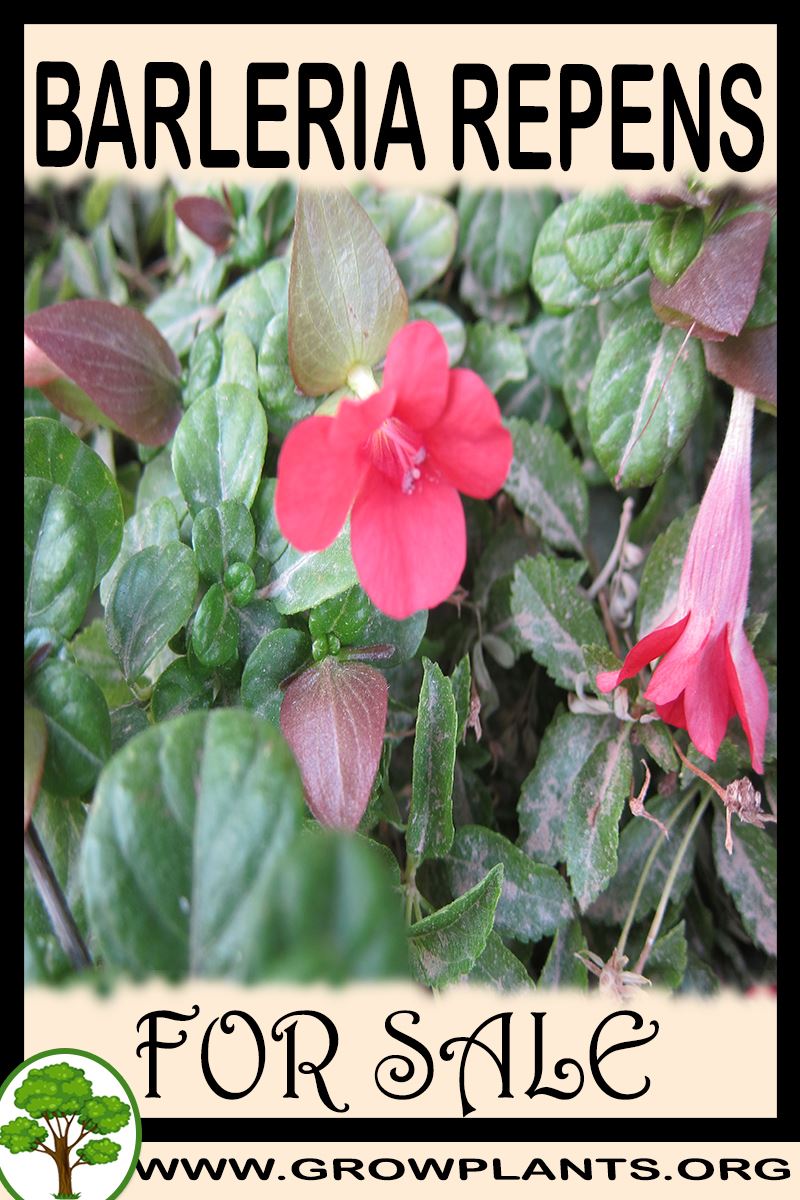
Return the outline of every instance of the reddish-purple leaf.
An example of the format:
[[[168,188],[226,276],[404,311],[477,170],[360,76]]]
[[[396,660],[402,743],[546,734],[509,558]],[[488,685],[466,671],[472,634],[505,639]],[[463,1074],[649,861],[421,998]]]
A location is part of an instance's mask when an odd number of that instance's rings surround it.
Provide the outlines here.
[[[650,289],[651,302],[656,312],[669,323],[687,328],[696,320],[695,336],[706,338],[740,334],[755,300],[772,222],[769,213],[760,211],[746,213],[734,218],[706,239],[698,256],[673,286],[666,286],[654,277]],[[665,312],[675,314],[672,319]]]
[[[739,337],[726,339],[723,343],[705,343],[706,364],[709,371],[734,387],[740,388],[777,406],[777,349],[776,324],[765,327],[745,330]]]
[[[104,301],[72,300],[45,308],[31,314],[25,320],[25,334],[69,380],[89,396],[94,405],[128,436],[146,445],[162,445],[173,435],[181,416],[180,365],[172,350],[154,325],[138,311]],[[60,407],[57,381],[43,389],[53,403]]]
[[[175,213],[191,232],[212,248],[218,255],[224,252],[229,246],[234,229],[232,218],[226,207],[216,199],[204,196],[187,196],[176,201],[174,205]]]
[[[293,680],[287,688],[282,702],[280,717],[281,729],[298,763],[309,808],[320,823],[333,828],[354,830],[363,816],[379,765],[387,714],[388,684],[378,670],[359,662],[340,662],[329,656]]]

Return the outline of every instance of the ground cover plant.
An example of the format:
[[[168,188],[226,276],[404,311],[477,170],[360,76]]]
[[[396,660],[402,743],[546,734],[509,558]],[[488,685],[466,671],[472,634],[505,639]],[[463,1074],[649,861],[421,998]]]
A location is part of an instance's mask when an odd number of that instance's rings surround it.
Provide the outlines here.
[[[690,183],[670,192],[567,195],[460,188],[447,196],[358,188],[318,194],[285,184],[180,197],[171,185],[147,194],[103,181],[26,197],[25,370],[25,944],[27,980],[57,982],[74,976],[332,980],[411,977],[437,989],[465,978],[502,988],[601,986],[619,998],[648,983],[701,992],[773,982],[776,950],[776,197]]]

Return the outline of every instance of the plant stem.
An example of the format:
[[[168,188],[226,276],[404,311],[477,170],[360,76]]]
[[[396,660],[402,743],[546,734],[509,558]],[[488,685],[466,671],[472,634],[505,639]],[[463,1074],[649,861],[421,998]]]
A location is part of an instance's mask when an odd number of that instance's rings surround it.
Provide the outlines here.
[[[64,952],[76,970],[92,967],[92,961],[69,907],[32,820],[24,836],[25,854],[35,883],[55,933]]]
[[[642,869],[631,904],[628,911],[624,925],[617,944],[617,949],[620,955],[623,953],[647,879],[664,840],[662,836],[657,836]],[[696,793],[693,789],[685,795],[673,811],[666,823],[667,831],[671,829]]]
[[[686,830],[666,879],[662,893],[642,950],[634,970],[638,974],[642,974],[644,966],[657,938],[675,881],[687,849],[711,798],[711,791],[707,790],[697,807]]]

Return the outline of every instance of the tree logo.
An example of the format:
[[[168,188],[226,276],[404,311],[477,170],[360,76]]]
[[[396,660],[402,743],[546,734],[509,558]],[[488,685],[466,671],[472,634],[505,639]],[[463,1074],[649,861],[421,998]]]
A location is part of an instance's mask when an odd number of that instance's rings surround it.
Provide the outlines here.
[[[133,1175],[141,1144],[141,1124],[135,1097],[126,1082],[111,1065],[94,1055],[73,1048],[43,1052],[26,1060],[7,1078],[0,1091],[0,1180],[16,1200],[45,1200],[52,1196],[59,1200],[112,1200],[122,1192]]]

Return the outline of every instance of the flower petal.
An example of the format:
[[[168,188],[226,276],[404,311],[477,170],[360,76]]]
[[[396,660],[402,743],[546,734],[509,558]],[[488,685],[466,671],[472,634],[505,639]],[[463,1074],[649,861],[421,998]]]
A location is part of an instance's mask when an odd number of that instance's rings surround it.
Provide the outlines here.
[[[682,692],[677,698],[662,705],[656,705],[657,712],[662,721],[675,727],[685,729],[686,727],[686,717],[684,707],[684,696]]]
[[[394,415],[415,429],[426,430],[438,421],[447,404],[449,371],[447,345],[435,325],[426,321],[415,321],[403,327],[392,339],[387,352],[384,373],[384,387],[397,393],[397,402]]]
[[[769,708],[768,688],[762,671],[757,661],[751,645],[742,628],[738,626],[731,640],[730,628],[726,640],[726,665],[728,682],[736,711],[740,718],[748,741],[753,769],[759,774],[763,773],[763,759]]]
[[[727,639],[724,632],[708,639],[686,686],[683,699],[687,730],[692,741],[699,751],[714,761],[734,710],[734,704],[727,678]]]
[[[472,370],[456,368],[450,371],[450,377],[447,407],[433,428],[426,432],[425,445],[429,457],[444,473],[448,481],[462,493],[477,498],[490,498],[504,485],[513,456],[513,445],[510,433],[502,425],[499,407],[495,398],[481,378]]]
[[[686,627],[690,613],[674,624],[662,626],[654,630],[636,643],[628,653],[621,668],[617,671],[603,672],[597,675],[596,682],[599,689],[603,692],[610,692],[623,681],[634,676],[653,660],[667,653],[676,643]]]
[[[374,468],[368,474],[354,504],[351,519],[351,545],[354,563],[362,586],[378,608],[394,619],[403,619],[422,609],[434,607],[445,600],[457,586],[466,563],[466,529],[463,508],[457,492],[450,486],[422,478],[407,495]]]
[[[326,416],[311,416],[292,428],[283,444],[279,458],[275,505],[277,521],[283,536],[300,551],[316,551],[327,548],[340,532],[368,466],[367,460],[357,445],[333,446],[334,418]]]
[[[345,398],[341,401],[333,419],[334,425],[331,434],[331,443],[334,448],[352,452],[364,448],[371,436],[393,412],[396,402],[396,394],[391,388],[384,388],[361,401]]]

